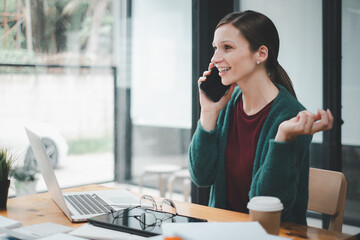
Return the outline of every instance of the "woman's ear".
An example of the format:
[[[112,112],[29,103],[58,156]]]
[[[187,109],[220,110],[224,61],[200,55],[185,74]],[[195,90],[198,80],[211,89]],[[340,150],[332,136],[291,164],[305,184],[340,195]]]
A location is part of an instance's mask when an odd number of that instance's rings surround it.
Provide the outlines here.
[[[261,63],[266,61],[268,57],[268,49],[265,45],[261,45],[257,51],[257,55],[256,58],[257,62]]]

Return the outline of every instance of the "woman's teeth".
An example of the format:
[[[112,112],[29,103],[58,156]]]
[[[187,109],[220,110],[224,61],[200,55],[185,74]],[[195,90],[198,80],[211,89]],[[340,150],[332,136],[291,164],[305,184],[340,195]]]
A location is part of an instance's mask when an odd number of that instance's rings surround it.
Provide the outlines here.
[[[231,69],[230,67],[226,68],[218,68],[219,72],[222,72],[227,71]]]

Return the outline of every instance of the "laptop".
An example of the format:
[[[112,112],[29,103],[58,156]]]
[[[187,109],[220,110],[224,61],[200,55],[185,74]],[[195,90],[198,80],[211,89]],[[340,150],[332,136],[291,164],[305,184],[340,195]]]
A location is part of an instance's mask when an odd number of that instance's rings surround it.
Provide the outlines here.
[[[72,222],[83,222],[88,221],[89,218],[109,213],[112,209],[116,211],[121,209],[139,205],[139,198],[134,195],[130,192],[126,190],[112,190],[96,191],[74,192],[69,192],[63,193],[60,188],[54,171],[51,165],[44,146],[40,137],[33,131],[25,127],[25,130],[39,167],[42,174],[48,190],[52,198],[58,206],[69,219]]]

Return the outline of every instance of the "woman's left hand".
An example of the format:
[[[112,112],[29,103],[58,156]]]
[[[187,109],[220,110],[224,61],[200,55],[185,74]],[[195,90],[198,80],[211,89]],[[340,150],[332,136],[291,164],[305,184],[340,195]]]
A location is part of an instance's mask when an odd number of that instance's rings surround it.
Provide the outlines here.
[[[332,129],[334,119],[332,114],[331,114],[330,110],[324,111],[326,110],[318,110],[317,114],[313,114],[312,112],[306,110],[299,112],[297,116],[289,120],[282,122],[279,126],[277,134],[274,140],[280,142],[285,142],[289,141],[294,140],[296,136],[301,135],[311,135],[316,133],[320,131],[324,131]]]

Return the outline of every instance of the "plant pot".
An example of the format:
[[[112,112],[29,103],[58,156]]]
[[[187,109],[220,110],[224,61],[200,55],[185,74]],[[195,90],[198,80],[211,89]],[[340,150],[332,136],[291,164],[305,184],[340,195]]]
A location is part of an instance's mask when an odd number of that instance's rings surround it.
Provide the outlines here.
[[[6,209],[7,201],[8,197],[8,193],[10,184],[10,180],[5,180],[7,181],[1,181],[0,184],[0,209]]]
[[[36,190],[37,180],[33,181],[20,181],[16,180],[15,183],[16,195],[17,197],[21,196],[32,195],[32,194],[36,194]]]

